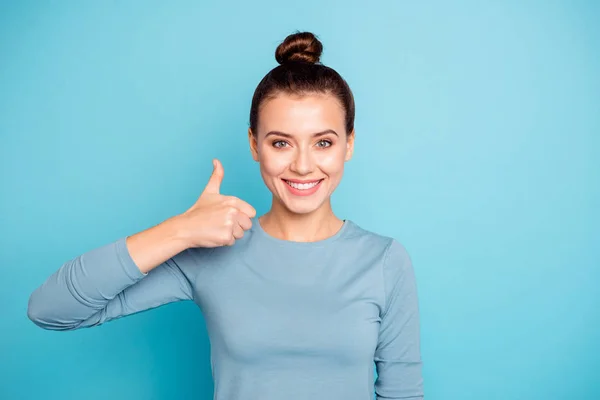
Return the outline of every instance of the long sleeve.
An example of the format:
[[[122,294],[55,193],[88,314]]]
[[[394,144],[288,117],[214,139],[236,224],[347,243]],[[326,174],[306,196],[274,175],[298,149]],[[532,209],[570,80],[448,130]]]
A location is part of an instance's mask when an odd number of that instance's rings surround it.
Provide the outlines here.
[[[126,246],[126,237],[84,253],[65,263],[30,295],[28,306],[28,317],[37,325],[48,330],[71,330],[99,325],[105,322],[127,315],[159,306],[170,302],[193,299],[191,284],[179,267],[178,262],[194,262],[185,252],[168,260],[146,274],[142,273],[132,259]]]
[[[383,266],[384,285],[386,302],[381,321],[379,337],[374,359],[378,376],[375,384],[376,400],[391,399],[424,399],[423,389],[422,364],[420,350],[420,332],[419,311],[416,280],[411,260],[405,248],[398,242],[393,240],[388,249]]]

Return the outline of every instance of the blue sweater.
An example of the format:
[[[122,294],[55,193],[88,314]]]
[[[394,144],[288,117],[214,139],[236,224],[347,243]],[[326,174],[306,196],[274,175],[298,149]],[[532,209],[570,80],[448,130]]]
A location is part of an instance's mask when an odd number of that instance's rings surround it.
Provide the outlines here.
[[[232,246],[209,248],[192,248],[180,253],[146,274],[140,271],[129,254],[124,238],[87,252],[65,263],[30,295],[28,317],[43,329],[70,330],[99,325],[111,320],[176,301],[191,300],[198,305],[205,319],[211,346],[211,360],[216,400],[317,400],[423,399],[420,347],[419,318],[416,284],[411,261],[404,247],[395,239],[367,231],[348,219],[334,236],[315,242],[297,242],[278,239],[264,231],[255,216],[252,228]],[[374,367],[378,377],[374,382]]]

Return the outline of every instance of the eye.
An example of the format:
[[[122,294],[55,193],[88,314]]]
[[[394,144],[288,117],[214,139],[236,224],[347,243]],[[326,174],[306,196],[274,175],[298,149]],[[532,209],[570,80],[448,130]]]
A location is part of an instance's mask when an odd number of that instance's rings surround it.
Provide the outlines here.
[[[276,148],[281,148],[284,146],[278,146],[278,144],[288,144],[284,141],[282,140],[278,140],[276,141],[275,141],[271,144]]]
[[[321,140],[317,143],[319,144],[324,143],[324,145],[318,147],[328,147],[332,145],[332,142],[329,140]]]

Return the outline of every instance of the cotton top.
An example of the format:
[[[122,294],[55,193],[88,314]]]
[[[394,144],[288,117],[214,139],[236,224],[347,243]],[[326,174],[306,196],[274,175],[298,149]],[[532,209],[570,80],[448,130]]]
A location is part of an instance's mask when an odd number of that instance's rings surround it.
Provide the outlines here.
[[[40,327],[53,330],[73,330],[92,326],[176,301],[191,300],[198,305],[205,319],[211,347],[211,365],[214,384],[214,400],[328,400],[423,399],[417,292],[413,268],[405,247],[395,239],[365,230],[349,219],[343,220],[343,226],[333,236],[314,242],[298,242],[275,238],[262,229],[257,217],[253,217],[251,228],[231,246],[187,249],[145,274],[139,270],[128,251],[125,237],[82,254],[65,263],[30,295],[28,317]]]

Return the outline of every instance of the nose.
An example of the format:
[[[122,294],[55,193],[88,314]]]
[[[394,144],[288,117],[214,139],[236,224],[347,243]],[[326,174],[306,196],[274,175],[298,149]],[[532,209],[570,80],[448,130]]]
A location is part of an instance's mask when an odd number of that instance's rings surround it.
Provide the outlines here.
[[[308,150],[299,149],[296,153],[293,161],[290,166],[290,169],[299,175],[307,175],[311,173],[314,169],[314,161],[312,157],[311,152]]]

